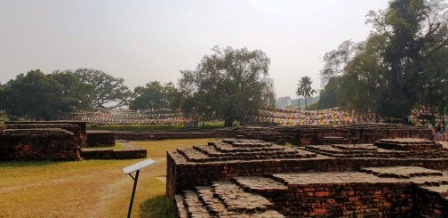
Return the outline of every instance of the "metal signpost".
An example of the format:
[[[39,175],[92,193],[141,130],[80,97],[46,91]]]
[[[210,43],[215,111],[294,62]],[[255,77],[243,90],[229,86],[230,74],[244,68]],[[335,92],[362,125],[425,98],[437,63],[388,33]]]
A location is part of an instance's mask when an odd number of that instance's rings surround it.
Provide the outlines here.
[[[123,168],[123,172],[131,177],[134,181],[133,189],[130,201],[130,204],[127,217],[130,218],[131,213],[132,209],[133,201],[135,193],[136,187],[138,181],[139,173],[140,169],[152,165],[156,163],[155,161],[151,159],[147,159],[147,160],[131,165],[127,167]],[[131,174],[136,171],[135,176],[135,177]]]

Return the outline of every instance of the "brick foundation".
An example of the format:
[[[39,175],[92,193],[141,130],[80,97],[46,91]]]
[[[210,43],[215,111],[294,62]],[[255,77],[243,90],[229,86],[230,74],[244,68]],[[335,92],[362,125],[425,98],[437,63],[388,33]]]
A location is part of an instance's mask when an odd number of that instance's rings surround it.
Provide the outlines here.
[[[9,129],[0,131],[0,161],[25,160],[79,160],[78,146],[82,145],[80,139],[71,132],[61,129],[45,128],[47,129]]]
[[[239,127],[234,130],[235,134],[250,139],[258,139],[273,142],[280,144],[290,143],[296,145],[311,145],[334,144],[344,144],[373,143],[380,139],[397,138],[419,138],[432,140],[433,138],[432,132],[428,129],[402,125],[392,124],[368,124],[364,125],[357,125],[336,127],[334,126],[318,126],[274,127]]]
[[[349,144],[315,145],[292,148],[284,147],[258,140],[225,139],[220,142],[191,148],[167,152],[167,182],[166,193],[178,210],[177,217],[192,217],[196,216],[225,217],[231,214],[238,214],[241,210],[236,208],[243,207],[243,211],[250,212],[248,217],[265,216],[259,210],[250,208],[259,206],[246,205],[240,201],[230,203],[231,199],[220,194],[235,191],[222,192],[216,187],[228,187],[232,190],[244,190],[252,195],[237,192],[236,196],[246,196],[259,195],[268,200],[273,205],[262,209],[274,217],[350,217],[354,216],[371,217],[385,217],[448,216],[444,196],[448,196],[448,176],[439,170],[448,169],[448,150],[441,148],[439,144],[429,140],[408,138],[382,140],[375,144]],[[343,132],[339,135],[329,137],[345,137]],[[255,201],[260,197],[247,197]],[[406,136],[402,131],[394,131]],[[192,200],[197,203],[189,205]],[[322,133],[321,137],[328,137]]]
[[[221,138],[234,137],[235,133],[230,129],[222,129],[224,130],[208,131],[183,131],[175,132],[177,131],[155,132],[116,132],[116,138],[124,140],[152,140],[175,139],[183,139],[206,138]]]
[[[84,145],[86,147],[110,147],[115,146],[115,133],[110,131],[92,130],[88,130],[86,134],[86,141]]]

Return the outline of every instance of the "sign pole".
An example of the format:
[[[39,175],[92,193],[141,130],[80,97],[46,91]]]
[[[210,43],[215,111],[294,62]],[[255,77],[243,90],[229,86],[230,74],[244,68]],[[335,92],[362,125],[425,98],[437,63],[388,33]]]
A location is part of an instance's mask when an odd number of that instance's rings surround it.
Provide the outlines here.
[[[140,169],[147,167],[156,163],[155,161],[151,159],[146,159],[148,160],[145,160],[127,167],[123,168],[123,172],[131,177],[134,181],[134,183],[128,212],[128,216],[126,217],[130,218],[133,204],[134,196],[135,196],[136,188],[139,176]],[[133,172],[136,172],[135,177],[135,179],[132,175]]]
[[[128,213],[128,216],[126,217],[130,218],[133,204],[134,197],[135,193],[138,180],[140,170],[137,170],[136,172],[135,179],[130,173],[129,175],[134,181],[134,183],[131,197],[130,202]]]

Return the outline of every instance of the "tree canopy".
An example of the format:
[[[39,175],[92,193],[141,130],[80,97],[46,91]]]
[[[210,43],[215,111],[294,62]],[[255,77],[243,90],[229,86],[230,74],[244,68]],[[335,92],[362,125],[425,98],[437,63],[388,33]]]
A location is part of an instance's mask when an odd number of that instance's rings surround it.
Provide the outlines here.
[[[120,78],[116,78],[100,70],[84,68],[80,68],[75,71],[74,75],[80,79],[83,83],[91,85],[94,89],[95,93],[95,97],[92,104],[96,108],[116,108],[128,105],[131,97],[132,93],[124,83],[124,79]]]
[[[61,112],[72,112],[90,108],[89,101],[93,93],[93,88],[82,84],[78,79],[72,75],[64,73],[58,73],[46,75],[39,70],[32,70],[25,75],[23,74],[18,75],[15,80],[11,80],[5,84],[0,92],[0,109],[4,109],[10,118],[15,119],[22,118],[42,120],[55,119]]]
[[[425,103],[430,98],[427,90],[436,88],[435,81],[441,81],[448,76],[447,69],[447,56],[441,56],[447,50],[448,38],[448,12],[447,5],[441,0],[394,0],[389,3],[389,9],[382,11],[369,11],[367,23],[372,24],[373,30],[365,42],[355,43],[346,40],[335,50],[329,52],[324,56],[325,66],[321,72],[326,86],[322,93],[329,93],[325,89],[338,87],[337,100],[337,105],[355,108],[360,111],[370,110],[388,117],[403,117],[409,114],[412,107],[419,103]],[[334,77],[338,77],[337,81],[340,85],[336,86],[327,82]]]
[[[179,90],[183,97],[181,107],[183,112],[188,115],[195,116],[211,116],[225,120],[225,125],[230,126],[234,120],[241,120],[248,116],[257,114],[259,109],[263,107],[274,107],[275,102],[273,88],[273,83],[269,76],[269,68],[270,60],[264,52],[260,50],[255,50],[251,51],[246,48],[239,49],[214,47],[212,50],[213,54],[205,56],[198,65],[196,70],[185,70],[181,71],[181,77],[179,80]]]
[[[305,76],[303,77],[302,77],[298,84],[298,88],[296,92],[297,95],[299,96],[303,96],[305,100],[305,110],[307,110],[307,104],[308,104],[307,100],[316,92],[311,86],[312,82],[310,77],[309,76]]]
[[[139,86],[134,89],[134,99],[130,101],[130,109],[135,110],[151,110],[170,109],[174,111],[177,111],[179,107],[180,97],[178,92],[173,83],[170,82],[162,86],[159,81],[153,81],[148,83],[144,86]]]

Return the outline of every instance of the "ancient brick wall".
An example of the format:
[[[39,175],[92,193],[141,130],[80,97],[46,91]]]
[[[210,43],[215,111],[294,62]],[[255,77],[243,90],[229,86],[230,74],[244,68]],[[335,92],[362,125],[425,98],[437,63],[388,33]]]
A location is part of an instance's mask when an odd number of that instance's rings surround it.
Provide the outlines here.
[[[82,151],[81,154],[82,158],[85,159],[133,159],[146,158],[147,156],[147,150],[143,149],[136,149],[134,150],[102,150]]]
[[[369,143],[373,143],[380,139],[391,138],[412,138],[433,139],[433,135],[429,129],[415,127],[411,126],[388,124],[375,124],[373,125],[364,125],[342,126],[338,127],[332,126],[306,126],[284,127],[280,126],[272,127],[239,127],[234,130],[235,135],[240,135],[250,139],[258,139],[277,143],[278,144],[284,144],[287,142],[296,145],[310,145],[333,144]]]
[[[116,132],[116,138],[126,140],[153,140],[174,139],[182,139],[205,138],[220,138],[233,137],[236,135],[230,130],[219,130],[215,131],[198,131],[170,132]]]
[[[268,143],[252,140],[225,139],[218,143],[210,143],[206,146],[195,146],[190,149],[180,149],[167,153],[167,192],[171,199],[181,190],[190,189],[195,186],[210,185],[212,181],[227,179],[237,176],[258,176],[286,172],[307,172],[356,171],[365,167],[410,166],[420,166],[430,169],[440,170],[448,169],[448,150],[438,150],[440,145],[431,141],[416,139],[411,144],[410,139],[401,139],[387,140],[381,143],[388,143],[403,148],[403,150],[389,150],[384,148],[396,148],[382,145],[383,149],[371,144],[367,145],[363,144],[340,145],[334,146],[330,145],[308,146],[304,148],[289,148]],[[421,147],[428,147],[430,150],[422,151]]]
[[[79,160],[78,146],[81,146],[81,141],[71,132],[61,129],[45,128],[47,129],[9,129],[0,131],[0,161],[23,160]]]
[[[411,185],[383,184],[378,184],[361,183],[342,185],[337,184],[329,185],[293,185],[287,196],[287,200],[294,205],[291,207],[283,207],[281,213],[289,217],[350,217],[355,215],[359,215],[371,217],[395,217],[407,214],[412,214],[414,205],[412,196],[413,190]]]
[[[280,173],[271,175],[234,177],[227,180],[214,181],[209,186],[197,186],[191,189],[183,190],[183,193],[177,194],[174,199],[178,217],[227,217],[231,215],[238,217],[244,214],[251,214],[246,217],[401,217],[447,217],[447,210],[446,189],[448,182],[448,174],[435,170],[418,167],[377,167],[363,169],[357,172],[348,172]],[[263,213],[268,211],[269,215]]]
[[[443,185],[438,187],[417,187],[414,192],[416,193],[414,200],[414,204],[419,213],[418,215],[421,217],[448,217],[448,200],[446,197],[448,193],[448,185]],[[444,190],[442,194],[438,193],[435,189],[442,189]]]
[[[9,123],[11,124],[6,124],[6,129],[37,129],[54,128],[58,128],[66,130],[72,132],[75,136],[76,137],[81,137],[81,127],[78,125],[67,123]]]
[[[380,158],[373,159],[365,158],[341,159],[329,158],[307,159],[285,160],[249,161],[234,161],[210,163],[188,163],[180,161],[176,164],[173,158],[179,158],[179,154],[174,152],[169,152],[167,159],[167,193],[171,198],[182,190],[191,189],[197,186],[209,185],[214,181],[228,179],[237,176],[260,176],[268,174],[273,174],[287,172],[322,172],[345,171],[355,171],[365,167],[394,166],[420,166],[431,169],[448,169],[448,159],[440,160],[430,160],[426,159],[414,160],[409,160],[397,158],[392,159]]]
[[[76,125],[80,127],[81,134],[85,134],[86,132],[86,126],[87,122],[85,121],[80,121],[62,120],[58,120],[54,121],[5,121],[5,125],[14,124],[54,124],[69,124]]]
[[[84,145],[86,147],[108,147],[115,146],[115,133],[110,131],[92,130],[88,130],[86,134],[86,141]]]

